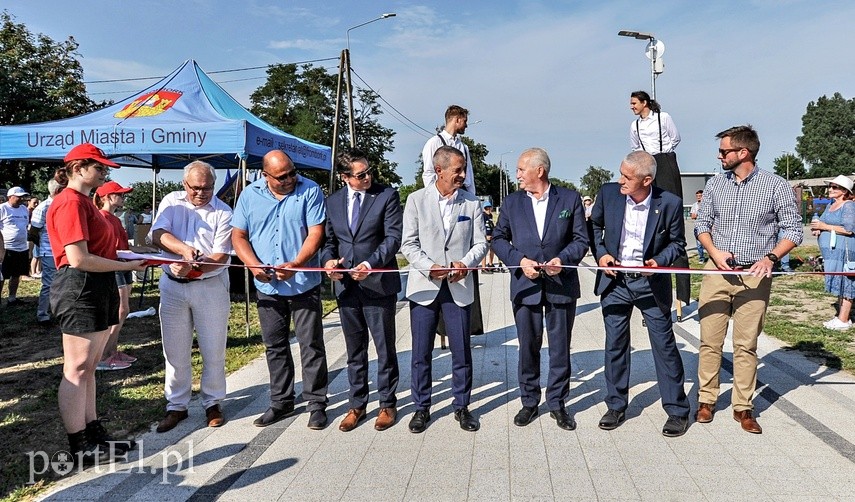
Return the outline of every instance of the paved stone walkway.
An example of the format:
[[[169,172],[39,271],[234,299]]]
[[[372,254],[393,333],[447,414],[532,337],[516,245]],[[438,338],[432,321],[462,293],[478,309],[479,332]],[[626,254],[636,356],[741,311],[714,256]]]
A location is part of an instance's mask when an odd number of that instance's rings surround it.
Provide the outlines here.
[[[509,274],[481,275],[485,335],[473,338],[474,386],[471,409],[482,421],[477,433],[462,432],[452,417],[450,389],[450,353],[437,348],[434,353],[435,403],[427,432],[416,436],[406,428],[413,409],[409,396],[410,366],[409,310],[402,301],[397,317],[401,377],[398,424],[383,433],[372,429],[377,410],[374,392],[367,421],[348,434],[336,428],[348,408],[345,345],[335,313],[324,321],[330,367],[330,425],[323,431],[308,430],[304,405],[294,416],[265,429],[251,424],[268,406],[268,374],[263,357],[230,376],[224,410],[229,422],[219,429],[206,429],[201,404],[194,399],[189,418],[167,434],[146,433],[140,437],[140,447],[126,463],[85,471],[62,480],[46,498],[52,500],[164,501],[169,500],[515,500],[852,500],[855,487],[855,377],[821,366],[765,336],[760,339],[759,353],[762,359],[755,405],[764,434],[746,434],[731,417],[730,390],[732,363],[728,339],[722,393],[713,423],[693,424],[684,437],[669,439],[660,435],[666,416],[659,403],[649,343],[639,315],[634,316],[631,402],[624,425],[609,433],[596,428],[604,411],[603,348],[604,333],[598,298],[592,294],[594,274],[584,270],[572,346],[573,377],[569,407],[579,425],[575,432],[559,430],[542,404],[540,417],[527,427],[515,427],[511,420],[520,407],[516,379],[517,345],[508,295]],[[688,392],[695,408],[697,397],[696,377],[699,328],[693,303],[675,329],[686,369]]]

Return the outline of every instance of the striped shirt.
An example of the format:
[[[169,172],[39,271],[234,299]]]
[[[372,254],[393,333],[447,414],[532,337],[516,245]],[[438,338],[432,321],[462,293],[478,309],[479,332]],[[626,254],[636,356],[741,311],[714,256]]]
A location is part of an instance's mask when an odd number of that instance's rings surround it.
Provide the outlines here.
[[[778,240],[780,229],[780,238],[789,240],[799,245],[803,238],[803,229],[793,190],[782,177],[755,167],[754,171],[741,182],[737,181],[732,172],[726,172],[715,176],[707,182],[699,209],[695,227],[697,234],[711,233],[713,244],[717,249],[732,253],[738,265],[751,265],[773,250]]]

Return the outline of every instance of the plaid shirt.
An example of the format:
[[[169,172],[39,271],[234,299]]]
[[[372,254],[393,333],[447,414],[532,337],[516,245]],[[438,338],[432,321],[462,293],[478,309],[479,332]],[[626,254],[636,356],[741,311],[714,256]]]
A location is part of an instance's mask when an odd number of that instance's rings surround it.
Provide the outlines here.
[[[737,264],[750,265],[761,259],[775,247],[780,229],[780,238],[789,240],[799,245],[803,238],[803,229],[793,190],[783,178],[755,167],[754,171],[739,184],[731,172],[725,172],[710,179],[705,187],[695,226],[697,234],[710,233],[716,249],[733,253]]]

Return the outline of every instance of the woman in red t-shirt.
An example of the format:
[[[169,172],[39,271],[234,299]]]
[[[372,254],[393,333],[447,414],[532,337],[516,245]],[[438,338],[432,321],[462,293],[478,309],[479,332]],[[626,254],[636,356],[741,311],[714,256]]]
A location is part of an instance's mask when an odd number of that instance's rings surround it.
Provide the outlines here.
[[[115,370],[126,369],[137,359],[118,350],[118,337],[130,309],[129,302],[131,289],[133,282],[131,271],[115,271],[119,297],[118,323],[111,326],[109,330],[109,337],[100,361],[95,370]],[[132,192],[133,188],[125,188],[115,181],[108,181],[96,190],[93,201],[112,228],[116,238],[115,246],[117,250],[129,250],[128,236],[119,218],[113,214],[120,211],[124,208],[124,199],[126,194]]]
[[[89,198],[90,192],[104,183],[110,167],[120,167],[106,158],[105,153],[92,144],[84,143],[73,148],[65,158],[64,169],[57,171],[56,180],[64,188],[54,199],[48,211],[46,224],[57,269],[50,292],[50,308],[62,331],[63,355],[63,375],[58,394],[60,413],[68,435],[72,456],[77,464],[85,466],[109,460],[112,454],[122,455],[136,444],[132,441],[116,441],[108,435],[97,416],[95,370],[108,338],[108,328],[118,321],[118,294],[114,272],[120,270],[145,270],[144,260],[117,262],[115,236],[110,226]]]

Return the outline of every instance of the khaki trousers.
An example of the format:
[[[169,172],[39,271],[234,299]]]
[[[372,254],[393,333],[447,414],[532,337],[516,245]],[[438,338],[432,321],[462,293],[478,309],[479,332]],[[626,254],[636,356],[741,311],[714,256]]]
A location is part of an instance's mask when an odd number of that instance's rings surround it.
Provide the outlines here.
[[[772,282],[771,278],[733,275],[705,275],[700,286],[699,311],[701,334],[698,369],[700,403],[715,404],[719,395],[722,352],[729,321],[733,319],[733,365],[734,381],[732,393],[732,406],[734,411],[753,410],[752,401],[757,379],[757,339],[763,328]],[[709,260],[704,269],[716,269],[713,261]]]

